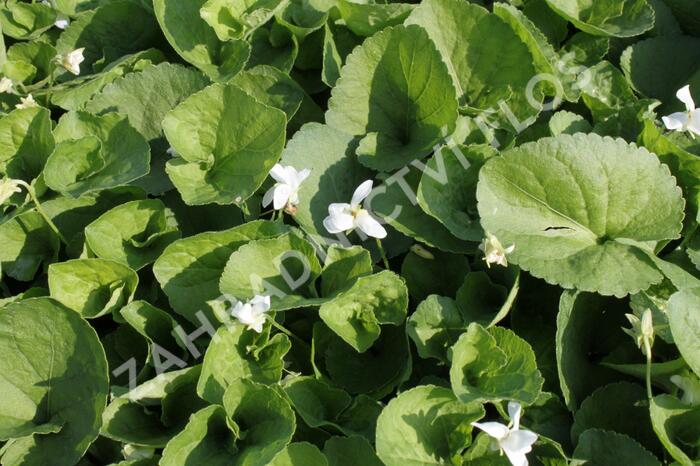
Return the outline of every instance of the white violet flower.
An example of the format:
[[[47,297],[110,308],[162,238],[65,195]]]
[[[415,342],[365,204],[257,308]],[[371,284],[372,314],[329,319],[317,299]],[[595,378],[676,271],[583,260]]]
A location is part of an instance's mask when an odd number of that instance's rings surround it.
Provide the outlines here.
[[[676,95],[679,100],[685,104],[686,108],[686,112],[677,112],[667,116],[662,117],[662,120],[667,129],[677,131],[689,131],[691,136],[700,135],[700,109],[696,109],[694,101],[691,95],[689,85],[687,85],[677,91]]]
[[[18,109],[24,109],[28,108],[37,107],[38,105],[31,94],[29,94],[25,97],[20,97],[20,103],[14,106]]]
[[[623,331],[632,337],[635,341],[637,345],[643,352],[646,356],[646,348],[647,344],[650,349],[653,345],[655,334],[655,330],[653,324],[653,315],[651,310],[648,307],[642,314],[641,319],[634,314],[624,314],[632,326],[631,330],[623,327]]]
[[[60,63],[66,70],[75,75],[80,75],[80,64],[85,60],[83,53],[85,49],[83,48],[79,48],[71,52],[64,56],[60,57]]]
[[[58,15],[57,13],[57,18],[54,24],[54,26],[62,30],[66,29],[69,25],[70,24],[70,20],[68,16],[59,13]]]
[[[700,406],[700,380],[695,375],[691,374],[686,376],[674,375],[670,377],[670,381],[680,389],[681,389],[683,393],[681,399],[681,401],[691,406]]]
[[[262,203],[263,207],[267,207],[272,202],[274,210],[280,210],[286,208],[292,210],[299,202],[298,190],[302,182],[310,175],[310,169],[305,169],[298,171],[293,166],[284,166],[279,164],[275,164],[270,171],[270,175],[277,183],[265,193]]]
[[[496,440],[497,449],[506,455],[513,466],[528,466],[528,461],[525,455],[532,450],[532,445],[538,440],[538,435],[532,431],[520,429],[520,420],[522,409],[521,405],[516,402],[508,402],[508,411],[511,421],[509,425],[507,426],[497,422],[489,422],[481,423],[473,422],[472,426],[476,427],[483,431],[491,437]]]
[[[0,79],[0,93],[8,93],[12,90],[13,86],[13,84],[12,80],[6,77],[4,77]]]
[[[0,205],[4,204],[8,200],[16,193],[22,192],[22,185],[25,183],[20,180],[17,180],[9,178],[5,178],[0,180]]]
[[[497,264],[506,267],[508,266],[506,255],[512,253],[515,247],[514,245],[504,248],[498,239],[494,235],[487,233],[485,238],[478,248],[484,253],[484,259],[488,267],[490,268],[491,264]]]
[[[246,303],[238,301],[231,311],[231,314],[249,329],[256,331],[257,333],[261,333],[266,319],[265,314],[270,308],[270,296],[262,296],[258,295]]]
[[[387,236],[387,233],[383,226],[375,219],[370,214],[367,210],[362,207],[362,202],[370,195],[373,185],[373,180],[366,180],[356,189],[352,196],[350,204],[344,203],[331,203],[328,208],[329,215],[324,219],[323,224],[327,231],[332,234],[344,232],[349,232],[356,228],[360,230],[368,236],[381,239]]]

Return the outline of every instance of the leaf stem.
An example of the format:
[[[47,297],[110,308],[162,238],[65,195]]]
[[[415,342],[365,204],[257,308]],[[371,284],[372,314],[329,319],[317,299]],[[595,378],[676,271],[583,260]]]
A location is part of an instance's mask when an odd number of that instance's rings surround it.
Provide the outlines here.
[[[43,218],[54,233],[56,234],[63,244],[68,245],[68,242],[51,219],[44,210],[36,195],[34,188],[29,184],[21,180],[17,180],[27,191],[37,211]]]
[[[308,346],[308,343],[293,333],[277,322],[273,316],[268,316],[270,322],[271,322],[272,326],[289,337],[301,343],[305,346]]]
[[[390,266],[383,247],[381,242],[379,238],[375,238],[378,247],[384,266],[387,270],[390,270]]]
[[[646,359],[646,383],[647,395],[650,402],[653,397],[651,382],[651,375],[652,355],[651,346],[648,338],[644,338],[644,343]]]

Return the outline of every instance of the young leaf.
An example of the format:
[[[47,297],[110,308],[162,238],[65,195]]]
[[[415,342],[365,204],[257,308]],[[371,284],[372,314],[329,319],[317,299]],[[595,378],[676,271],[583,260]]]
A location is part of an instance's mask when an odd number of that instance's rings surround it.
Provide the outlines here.
[[[221,403],[227,389],[234,381],[243,378],[249,381],[270,384],[276,383],[280,380],[284,363],[283,359],[291,347],[290,341],[286,335],[280,334],[270,337],[269,326],[265,328],[260,335],[239,324],[235,324],[228,328],[224,326],[219,329],[208,348],[204,358],[201,375],[198,384],[197,391],[200,397],[212,403]]]
[[[488,330],[473,322],[452,348],[451,355],[450,381],[455,395],[465,403],[473,401],[487,401],[516,400],[524,404],[533,404],[541,392],[543,379],[536,365],[535,355],[529,344],[507,329],[500,327],[494,327]]]
[[[52,126],[49,111],[41,106],[23,109],[17,109],[4,116],[0,121],[0,172],[11,178],[24,180],[29,182],[40,174],[49,156],[54,148],[54,139],[51,132]]]
[[[548,5],[557,13],[574,24],[579,29],[593,35],[619,37],[631,37],[639,35],[654,27],[654,10],[646,0],[622,0],[614,2],[605,1],[591,2],[580,2],[573,0],[547,0]]]
[[[181,236],[171,212],[167,210],[161,201],[156,199],[130,201],[110,210],[88,225],[85,229],[86,242],[90,249],[99,258],[112,260],[128,266],[137,271],[156,260],[167,246]]]
[[[168,140],[178,156],[168,161],[166,171],[188,205],[198,205],[211,203],[224,204],[239,204],[251,196],[262,184],[271,168],[279,159],[284,145],[286,122],[285,114],[279,110],[260,103],[237,86],[215,84],[189,97],[166,115],[163,121],[163,129]]]
[[[511,28],[500,18],[479,5],[457,0],[427,0],[414,10],[407,20],[407,24],[416,24],[424,28],[440,52],[455,86],[458,100],[461,107],[467,106],[485,114],[486,119],[511,130],[522,131],[513,127],[513,120],[527,126],[531,124],[525,121],[539,113],[538,103],[542,98],[532,91],[525,92],[536,71],[530,51]]]
[[[457,103],[454,89],[447,68],[424,29],[416,26],[398,26],[382,31],[368,39],[349,55],[328,105],[326,120],[329,125],[362,138],[356,152],[361,163],[376,170],[389,171],[403,167],[413,160],[425,157],[439,140],[453,132],[457,115]]]
[[[211,466],[223,466],[230,465],[233,461],[237,451],[236,442],[238,434],[231,430],[230,422],[224,409],[218,405],[211,405],[193,414],[185,428],[168,443],[163,452],[163,457],[159,464],[163,466],[183,466],[188,462],[200,464],[204,462]]]
[[[130,123],[149,142],[152,157],[150,173],[136,182],[150,193],[158,194],[172,188],[172,184],[165,173],[165,165],[170,156],[167,152],[169,146],[165,138],[161,124],[166,114],[190,95],[205,88],[209,83],[208,79],[198,71],[177,64],[164,63],[154,66],[147,66],[141,72],[130,73],[106,86],[86,104],[85,109],[94,114],[102,114],[114,112],[126,115]],[[152,92],[154,88],[159,89],[157,93]]]
[[[88,259],[76,259],[50,265],[48,273],[48,280],[51,297],[68,307],[76,311],[85,318],[95,318],[118,310],[132,300],[139,281],[135,272],[128,267],[113,261],[95,258]]]
[[[276,455],[269,464],[271,466],[328,466],[328,462],[326,458],[317,447],[310,443],[306,442],[290,443],[285,449]]]
[[[363,352],[370,348],[380,335],[382,324],[401,325],[405,320],[408,304],[408,292],[402,279],[391,271],[383,271],[376,274],[358,278],[348,290],[341,293],[331,300],[322,304],[319,310],[319,315],[326,325],[350,345],[359,352]]]
[[[226,42],[221,42],[218,38],[215,31],[200,15],[200,9],[208,2],[204,0],[189,0],[178,2],[173,2],[165,0],[154,0],[153,7],[155,15],[166,38],[175,51],[185,60],[197,67],[213,80],[217,82],[226,82],[243,69],[249,57],[251,46],[243,40],[234,39]]]
[[[223,405],[227,414],[234,424],[240,427],[240,441],[236,443],[239,449],[237,456],[237,464],[253,466],[264,466],[290,442],[296,426],[294,413],[288,402],[273,388],[247,380],[238,379],[231,384],[227,389],[223,399]]]
[[[44,170],[44,177],[48,187],[67,196],[76,198],[86,193],[125,185],[147,174],[150,168],[150,149],[144,137],[133,128],[125,117],[115,113],[99,116],[80,111],[67,113],[62,116],[54,131],[56,146],[46,163]]]
[[[289,227],[277,222],[258,220],[220,232],[206,232],[176,241],[169,245],[153,265],[153,272],[174,310],[196,325],[201,324],[195,314],[201,310],[206,313],[208,307],[205,302],[220,297],[219,281],[231,254],[241,246],[252,240],[277,237],[289,231]],[[214,318],[210,312],[207,317]]]
[[[461,403],[449,389],[430,385],[423,385],[402,393],[388,404],[379,417],[377,428],[377,456],[388,466],[422,465],[433,464],[450,464],[452,459],[471,443],[472,422],[479,420],[485,415],[484,407],[478,402]]]

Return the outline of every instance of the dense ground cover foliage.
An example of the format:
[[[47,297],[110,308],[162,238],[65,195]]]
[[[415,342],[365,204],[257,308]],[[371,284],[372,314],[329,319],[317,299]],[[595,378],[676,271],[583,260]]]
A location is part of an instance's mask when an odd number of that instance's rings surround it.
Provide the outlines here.
[[[512,0],[505,2],[426,0],[416,3],[352,0],[2,0],[0,8],[0,462],[4,466],[132,465],[194,466],[661,465],[700,465],[700,130],[700,0]]]

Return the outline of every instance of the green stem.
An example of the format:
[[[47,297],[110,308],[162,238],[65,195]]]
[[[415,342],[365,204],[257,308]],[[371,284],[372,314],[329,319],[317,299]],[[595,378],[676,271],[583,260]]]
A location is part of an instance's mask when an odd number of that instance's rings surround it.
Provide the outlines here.
[[[21,180],[21,185],[25,187],[31,199],[34,204],[37,211],[43,218],[52,230],[66,246],[68,242],[51,219],[44,210],[39,201],[37,197],[33,187],[29,184]]]
[[[54,78],[53,69],[51,69],[49,73],[48,92],[47,90],[46,99],[46,104],[47,108],[50,108],[51,102],[51,96],[53,89],[54,82]]]
[[[646,383],[647,395],[650,402],[653,396],[651,382],[651,375],[652,355],[651,346],[648,339],[644,337],[644,344],[646,356]]]
[[[308,343],[293,333],[277,322],[273,316],[269,316],[269,319],[273,327],[275,328],[289,337],[299,342],[305,346],[308,346]]]
[[[384,265],[385,269],[390,270],[390,266],[383,247],[381,242],[379,238],[375,238],[381,257]]]

